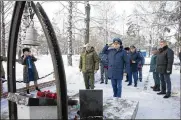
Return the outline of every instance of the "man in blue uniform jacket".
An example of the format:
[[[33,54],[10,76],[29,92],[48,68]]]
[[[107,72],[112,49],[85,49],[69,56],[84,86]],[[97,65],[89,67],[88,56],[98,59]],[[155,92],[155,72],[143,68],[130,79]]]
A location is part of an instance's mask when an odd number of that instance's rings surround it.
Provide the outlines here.
[[[123,49],[122,42],[120,38],[114,38],[113,41],[113,43],[109,45],[107,43],[103,50],[103,53],[108,55],[108,78],[111,79],[112,86],[114,94],[113,96],[116,97],[120,98],[122,93],[122,83],[124,70],[124,66],[126,66],[126,72],[129,71],[129,62],[128,60],[126,51]]]

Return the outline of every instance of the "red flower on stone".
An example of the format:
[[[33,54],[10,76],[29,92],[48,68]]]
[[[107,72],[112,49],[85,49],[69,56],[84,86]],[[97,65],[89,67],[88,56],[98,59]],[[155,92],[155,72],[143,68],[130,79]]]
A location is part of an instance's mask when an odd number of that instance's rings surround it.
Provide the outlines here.
[[[37,93],[37,97],[42,97],[54,99],[57,99],[57,94],[52,92],[51,93],[49,89],[48,91],[43,91],[45,92],[38,91]]]

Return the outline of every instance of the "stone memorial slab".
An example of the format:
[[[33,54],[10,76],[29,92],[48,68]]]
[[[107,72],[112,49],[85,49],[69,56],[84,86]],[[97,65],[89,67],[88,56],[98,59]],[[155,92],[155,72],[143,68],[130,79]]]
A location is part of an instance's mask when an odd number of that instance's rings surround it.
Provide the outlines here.
[[[80,108],[80,119],[85,120],[103,120],[103,91],[101,90],[80,90],[79,92]]]

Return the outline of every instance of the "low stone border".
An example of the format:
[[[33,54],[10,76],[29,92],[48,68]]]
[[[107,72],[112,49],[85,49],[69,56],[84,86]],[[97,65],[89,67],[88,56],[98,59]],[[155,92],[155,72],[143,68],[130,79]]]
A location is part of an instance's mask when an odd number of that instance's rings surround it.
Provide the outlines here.
[[[55,84],[55,80],[51,80],[53,81],[49,81],[47,82],[41,83],[38,85],[40,89],[52,86],[56,85]],[[17,89],[17,91],[18,93],[26,91],[26,87],[22,87],[24,88]],[[1,98],[6,98],[8,94],[8,92],[6,92],[2,94]],[[33,85],[31,86],[30,87],[30,92],[35,91],[35,86]]]

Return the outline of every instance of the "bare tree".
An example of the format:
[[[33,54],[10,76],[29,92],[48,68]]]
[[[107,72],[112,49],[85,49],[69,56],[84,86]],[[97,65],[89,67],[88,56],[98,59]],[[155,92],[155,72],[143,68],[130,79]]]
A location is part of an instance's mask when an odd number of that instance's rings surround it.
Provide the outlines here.
[[[85,22],[86,27],[85,30],[85,39],[84,44],[90,43],[89,42],[89,31],[90,17],[90,6],[89,1],[85,1],[85,11],[86,15]]]
[[[1,32],[2,30],[2,8],[1,10],[2,5],[2,1],[0,1],[0,55],[1,57],[1,52],[2,40]]]
[[[108,31],[118,31],[116,32],[120,31],[115,29],[116,23],[120,18],[120,15],[117,14],[114,8],[114,5],[112,1],[100,1],[95,3],[97,3],[97,6],[93,6],[95,10],[98,14],[93,17],[91,17],[91,20],[92,26],[97,26],[103,28],[104,32],[103,34],[104,38],[105,39],[101,39],[104,41],[104,44],[108,42],[109,39],[111,39],[110,36],[111,36],[111,32]],[[97,25],[92,25],[95,24]]]
[[[73,14],[72,16],[73,2],[71,1],[69,1],[69,7],[68,11],[69,9],[68,23],[69,27],[68,25],[68,52],[67,56],[68,60],[68,65],[71,66],[72,66],[72,18]]]
[[[14,7],[14,2],[10,1],[1,1],[1,8],[0,6],[1,13],[0,11],[1,15],[1,44],[0,48],[1,46],[1,51],[3,56],[6,56],[6,51],[8,40],[8,35],[10,27],[10,15],[12,15],[13,5]]]
[[[1,9],[2,7],[1,13],[2,11],[2,55],[5,56],[6,56],[5,43],[5,22],[4,15],[5,17],[4,6],[4,1],[0,1],[2,2],[2,5]]]

